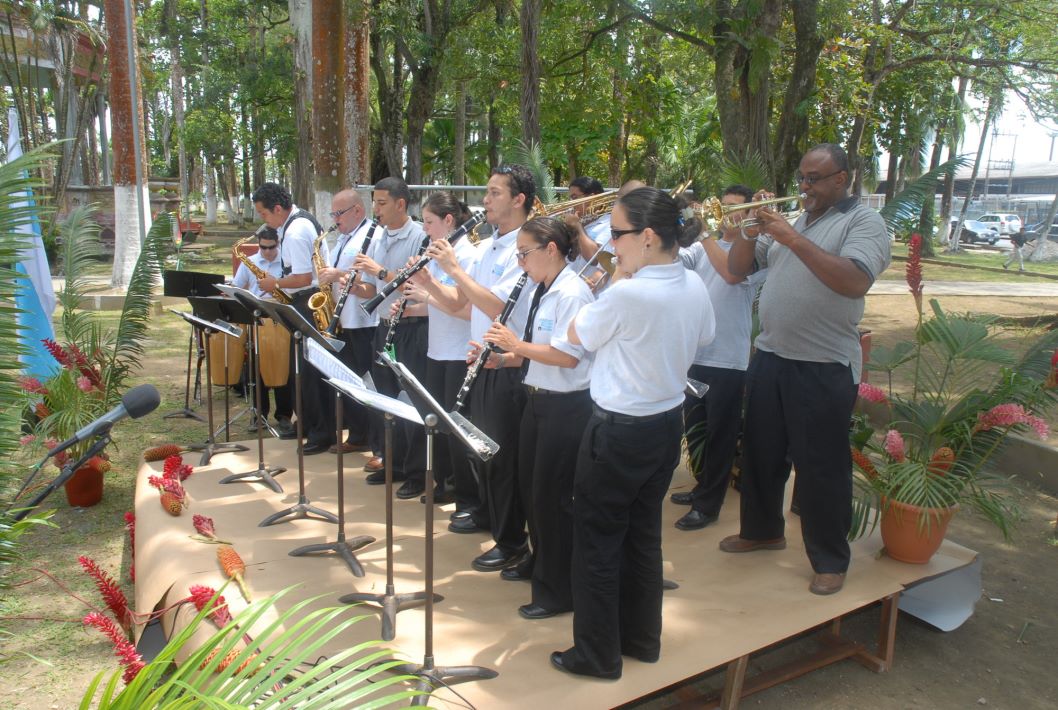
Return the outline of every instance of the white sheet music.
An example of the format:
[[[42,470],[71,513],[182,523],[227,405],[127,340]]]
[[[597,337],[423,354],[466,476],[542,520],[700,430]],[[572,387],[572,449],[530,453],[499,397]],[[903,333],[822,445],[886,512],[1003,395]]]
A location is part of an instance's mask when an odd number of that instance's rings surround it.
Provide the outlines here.
[[[411,405],[399,400],[378,393],[340,379],[329,379],[332,384],[346,394],[365,405],[417,424],[423,424],[422,419],[417,410]]]
[[[306,360],[320,371],[326,378],[347,383],[362,389],[367,389],[366,382],[322,346],[311,339],[305,339],[304,344],[304,353]]]

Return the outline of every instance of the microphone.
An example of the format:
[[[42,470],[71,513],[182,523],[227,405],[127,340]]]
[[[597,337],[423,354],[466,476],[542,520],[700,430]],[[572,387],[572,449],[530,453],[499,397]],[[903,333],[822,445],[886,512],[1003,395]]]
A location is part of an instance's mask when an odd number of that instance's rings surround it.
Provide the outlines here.
[[[121,403],[105,414],[79,430],[71,437],[59,444],[55,448],[48,452],[48,456],[53,456],[80,442],[94,437],[109,430],[115,423],[127,417],[139,418],[155,410],[160,405],[160,396],[156,386],[149,384],[144,384],[131,389],[123,395]]]

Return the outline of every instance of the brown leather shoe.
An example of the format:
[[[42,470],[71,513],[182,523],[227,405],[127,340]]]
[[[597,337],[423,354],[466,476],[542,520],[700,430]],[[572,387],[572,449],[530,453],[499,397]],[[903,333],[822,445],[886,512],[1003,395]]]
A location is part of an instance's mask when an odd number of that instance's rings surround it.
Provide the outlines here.
[[[810,592],[819,595],[827,595],[835,593],[842,589],[845,578],[845,573],[824,573],[820,574],[815,574],[809,588]]]
[[[751,540],[743,538],[739,535],[731,535],[721,540],[719,544],[719,549],[724,552],[733,553],[740,553],[749,552],[757,550],[780,550],[785,549],[786,545],[785,537],[768,540]]]
[[[382,458],[377,456],[371,458],[365,465],[363,469],[365,472],[372,473],[382,471],[384,470],[384,464]]]
[[[329,453],[337,454],[340,446],[342,454],[370,451],[371,447],[366,444],[354,444],[347,442],[341,442],[343,443],[333,445],[328,449]]]

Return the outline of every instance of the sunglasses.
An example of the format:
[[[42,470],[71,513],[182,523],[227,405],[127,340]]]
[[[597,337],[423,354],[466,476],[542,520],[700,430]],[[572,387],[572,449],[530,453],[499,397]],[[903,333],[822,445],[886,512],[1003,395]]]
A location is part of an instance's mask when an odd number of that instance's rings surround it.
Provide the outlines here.
[[[278,245],[264,246],[266,245],[259,245],[259,249],[263,251],[268,250],[276,250],[278,247]]]
[[[610,229],[611,237],[611,241],[616,241],[621,237],[627,234],[637,233],[644,231],[641,229],[631,229]]]

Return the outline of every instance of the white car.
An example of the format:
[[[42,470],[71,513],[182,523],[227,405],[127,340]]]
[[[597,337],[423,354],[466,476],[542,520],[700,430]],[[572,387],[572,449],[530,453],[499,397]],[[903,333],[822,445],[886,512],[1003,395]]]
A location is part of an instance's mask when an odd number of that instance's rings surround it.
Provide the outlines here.
[[[994,228],[1000,235],[1009,235],[1017,233],[1022,228],[1022,222],[1019,216],[1015,214],[1005,213],[988,213],[977,218],[976,220]]]

